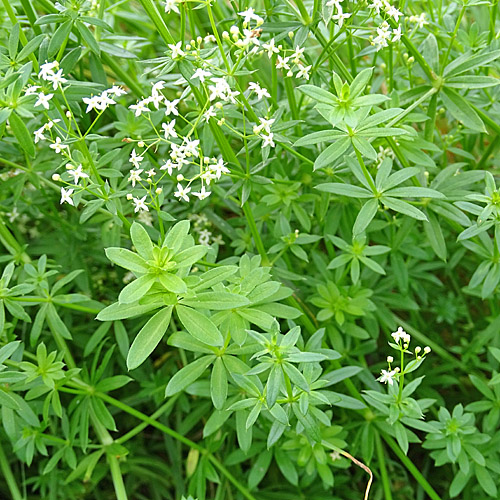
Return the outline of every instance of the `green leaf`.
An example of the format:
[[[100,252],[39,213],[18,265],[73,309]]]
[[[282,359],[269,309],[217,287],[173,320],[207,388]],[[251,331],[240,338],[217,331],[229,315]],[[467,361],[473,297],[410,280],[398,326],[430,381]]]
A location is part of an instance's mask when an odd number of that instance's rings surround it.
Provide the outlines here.
[[[380,198],[382,204],[395,211],[409,216],[418,220],[422,220],[427,221],[426,215],[421,211],[412,205],[404,201],[386,196]]]
[[[185,366],[172,377],[167,385],[166,389],[165,396],[169,397],[177,393],[182,391],[194,382],[204,373],[207,368],[217,357],[213,355],[208,355],[200,358]]]
[[[317,158],[314,164],[314,170],[322,168],[329,165],[339,158],[342,154],[346,152],[350,145],[351,141],[349,137],[343,137],[332,144],[325,149]]]
[[[120,304],[129,304],[133,302],[136,302],[142,298],[150,289],[154,283],[156,279],[154,276],[148,274],[140,277],[130,283],[124,288],[121,291],[118,298]]]
[[[357,75],[350,85],[350,89],[349,95],[350,99],[354,99],[360,95],[365,89],[368,84],[369,83],[373,73],[373,68],[366,68],[358,73]]]
[[[339,135],[345,135],[342,132],[333,130],[324,130],[309,134],[297,140],[294,145],[296,147],[313,145],[322,142],[330,142],[338,139]]]
[[[112,262],[117,265],[133,272],[142,273],[146,273],[149,268],[145,260],[141,257],[135,253],[127,249],[115,247],[111,247],[104,250],[108,259]]]
[[[32,136],[26,126],[23,120],[19,117],[15,111],[10,114],[9,121],[10,127],[19,144],[24,151],[31,157],[35,157],[35,148]]]
[[[432,212],[427,211],[428,222],[424,222],[424,229],[432,248],[436,254],[439,258],[445,261],[447,254],[447,249],[446,244],[440,224],[436,216]]]
[[[223,291],[215,291],[213,292],[207,292],[199,294],[193,298],[185,298],[181,300],[181,304],[201,309],[218,310],[224,310],[237,308],[249,305],[252,302],[245,296]]]
[[[172,250],[174,254],[178,252],[182,246],[185,239],[189,232],[190,224],[189,220],[183,220],[174,225],[169,231],[164,240],[163,247],[166,247]]]
[[[20,26],[17,22],[12,28],[10,33],[9,40],[8,44],[9,56],[11,60],[15,60],[17,52],[19,41]]]
[[[96,385],[96,390],[102,392],[110,392],[114,390],[118,389],[124,386],[134,379],[124,375],[117,375],[115,376],[109,377],[102,380]]]
[[[340,183],[326,183],[315,186],[318,190],[344,196],[359,198],[372,198],[374,197],[373,193],[366,189],[358,186],[348,184]]]
[[[177,264],[178,267],[188,267],[192,265],[198,261],[205,256],[208,250],[208,247],[203,245],[197,245],[183,251],[179,253],[174,256],[174,260]]]
[[[221,282],[230,276],[234,275],[238,270],[238,266],[229,266],[221,266],[210,270],[204,273],[199,277],[201,281],[190,288],[195,291],[199,291],[211,287],[216,284]]]
[[[128,304],[121,304],[117,302],[105,308],[98,313],[96,319],[100,321],[112,321],[130,318],[148,313],[160,306],[157,304],[147,304],[143,305],[135,304],[134,305]]]
[[[371,199],[365,203],[359,212],[353,227],[353,236],[363,233],[375,216],[378,210],[379,203],[377,199]]]
[[[323,89],[309,84],[305,84],[307,85],[302,85],[297,88],[299,91],[311,98],[315,101],[321,103],[330,105],[334,105],[337,103],[337,99],[334,95],[327,91]]]
[[[87,45],[95,54],[100,55],[100,50],[99,45],[94,37],[94,36],[87,26],[78,20],[74,23],[82,37],[85,41]]]
[[[479,484],[484,491],[489,495],[495,498],[497,497],[497,487],[491,476],[488,470],[484,467],[476,464],[475,467],[475,474]]]
[[[151,240],[145,228],[141,224],[134,222],[131,227],[130,232],[131,240],[136,249],[138,254],[145,260],[149,260],[153,259],[153,245]]]
[[[281,385],[283,378],[283,372],[281,366],[276,363],[272,368],[269,375],[266,386],[266,401],[269,408],[273,407],[277,399],[280,392]]]
[[[226,370],[222,361],[221,357],[217,357],[214,363],[212,370],[210,387],[211,397],[214,405],[216,409],[222,409],[225,403],[227,398],[228,384]]]
[[[445,198],[445,195],[431,188],[412,186],[407,187],[397,187],[385,192],[385,196],[386,195],[393,197],[421,197],[430,198],[441,199]]]
[[[127,356],[127,366],[128,370],[133,370],[142,364],[155,349],[164,335],[170,323],[173,306],[168,306],[157,312],[143,327],[135,338],[131,346]]]
[[[68,38],[72,28],[73,22],[72,20],[68,20],[60,25],[55,32],[50,41],[48,49],[48,56],[51,57],[65,44],[67,38]]]
[[[191,335],[202,342],[211,346],[222,347],[224,343],[223,337],[218,329],[210,319],[197,311],[191,308],[180,305],[177,305],[176,310],[182,324]]]
[[[185,282],[178,276],[174,274],[164,272],[158,276],[159,280],[162,285],[169,291],[177,294],[181,294],[187,292],[187,286]]]
[[[454,118],[464,124],[469,129],[479,132],[486,132],[486,130],[483,122],[479,116],[466,99],[453,90],[444,87],[440,95],[444,105]]]

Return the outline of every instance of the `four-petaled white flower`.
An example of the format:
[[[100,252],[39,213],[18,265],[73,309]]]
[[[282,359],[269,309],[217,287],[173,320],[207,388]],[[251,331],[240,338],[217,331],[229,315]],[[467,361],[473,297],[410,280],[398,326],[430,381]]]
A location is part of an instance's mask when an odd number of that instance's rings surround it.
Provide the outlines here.
[[[245,26],[249,24],[252,20],[256,21],[257,25],[258,26],[262,24],[263,23],[263,19],[259,16],[255,14],[255,12],[253,8],[250,7],[246,10],[238,13],[238,15],[244,18],[243,21],[243,25]]]
[[[140,162],[142,162],[144,158],[143,156],[139,155],[138,156],[136,152],[134,148],[129,159],[129,162],[133,164],[136,168],[139,168],[140,164]]]
[[[274,135],[272,132],[267,135],[263,134],[261,134],[261,138],[263,139],[262,148],[269,146],[274,148],[275,146],[275,144],[273,140]]]
[[[64,149],[68,149],[70,148],[66,145],[62,144],[60,137],[56,137],[55,142],[49,146],[52,149],[58,154],[62,152]]]
[[[201,200],[202,200],[208,197],[211,193],[210,191],[206,191],[204,184],[199,192],[193,192],[192,195],[195,196]]]
[[[177,6],[177,0],[166,0],[165,5],[165,11],[166,13],[170,13],[172,11],[178,14],[180,14],[180,12]]]
[[[254,82],[250,82],[248,87],[249,89],[257,94],[258,100],[260,100],[264,97],[270,98],[271,97],[267,89],[265,88],[260,87],[259,83]]]
[[[178,104],[180,100],[176,99],[172,101],[166,100],[164,102],[166,108],[165,111],[165,115],[168,116],[172,113],[173,115],[178,117],[179,113],[177,109],[177,104]]]
[[[201,68],[197,68],[197,69],[194,74],[193,73],[192,79],[194,79],[198,78],[202,83],[204,82],[206,78],[208,78],[213,75],[208,71],[205,70]]]
[[[275,53],[279,53],[280,49],[275,45],[274,37],[268,42],[263,44],[262,46],[267,52],[269,58],[271,58]]]
[[[132,199],[135,206],[134,212],[136,213],[142,210],[143,211],[149,212],[149,208],[146,204],[145,202],[147,195],[146,195],[141,198],[137,197]]]
[[[177,185],[177,191],[174,192],[174,196],[177,198],[182,199],[187,202],[189,202],[189,198],[188,194],[190,193],[191,189],[191,188],[187,186],[184,188],[179,182]]]
[[[47,95],[42,92],[38,93],[38,98],[33,107],[37,107],[41,105],[46,109],[48,110],[49,108],[49,102],[52,98],[54,94],[47,94]]]
[[[382,383],[387,383],[392,386],[394,383],[394,378],[397,373],[396,369],[391,371],[382,369],[381,372],[381,376],[378,380]]]
[[[81,163],[77,168],[78,169],[72,169],[68,170],[68,172],[74,179],[74,184],[78,184],[80,178],[89,178],[88,174],[87,174],[83,171]]]
[[[162,123],[162,128],[164,132],[165,139],[169,139],[170,137],[177,138],[178,136],[175,127],[176,120],[174,119],[168,123]]]
[[[309,73],[312,67],[312,65],[306,66],[305,68],[302,64],[298,64],[299,70],[297,74],[296,75],[297,78],[301,78],[302,77],[306,79],[307,80],[309,80]]]
[[[177,42],[179,43],[173,44],[168,44],[168,48],[172,51],[171,58],[174,59],[180,58],[185,56],[185,52],[182,49],[182,41]]]
[[[140,182],[142,179],[140,176],[140,175],[143,171],[143,169],[136,169],[130,171],[130,175],[128,179],[129,182],[131,182],[133,187],[135,187],[136,182]]]
[[[63,187],[61,187],[61,197],[60,204],[67,203],[73,206],[74,206],[74,202],[71,197],[74,191],[74,189],[70,188],[71,189],[66,189]]]

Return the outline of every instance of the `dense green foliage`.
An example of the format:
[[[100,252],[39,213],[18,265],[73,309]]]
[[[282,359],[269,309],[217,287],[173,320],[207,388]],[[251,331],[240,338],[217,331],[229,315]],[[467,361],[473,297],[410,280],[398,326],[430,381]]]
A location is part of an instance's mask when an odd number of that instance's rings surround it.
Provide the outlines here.
[[[406,2],[333,0],[178,0],[96,1],[2,0],[0,49],[0,497],[14,499],[269,500],[498,498],[500,483],[500,200],[496,152],[500,143],[498,8],[496,0]]]

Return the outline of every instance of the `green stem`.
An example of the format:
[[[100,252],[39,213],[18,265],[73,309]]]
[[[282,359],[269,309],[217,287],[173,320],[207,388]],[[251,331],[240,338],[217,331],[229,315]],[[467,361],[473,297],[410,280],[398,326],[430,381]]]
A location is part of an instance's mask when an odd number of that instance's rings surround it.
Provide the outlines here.
[[[427,493],[431,500],[441,500],[441,498],[435,491],[418,469],[407,456],[406,456],[393,439],[393,438],[381,431],[380,430],[380,434],[384,440],[389,446],[403,464],[418,482],[424,490]]]
[[[23,500],[23,496],[21,494],[9,463],[1,443],[0,441],[0,470],[6,482],[10,492],[12,500]]]
[[[249,225],[254,241],[256,247],[260,255],[262,260],[261,264],[264,266],[269,266],[269,261],[266,250],[264,246],[254,218],[250,207],[248,203],[245,203],[242,208],[246,219]]]
[[[377,432],[375,435],[375,443],[377,456],[379,464],[381,477],[385,500],[392,500],[391,486],[386,466],[385,458],[384,453],[385,451],[379,434]]]
[[[108,462],[110,469],[112,478],[117,500],[126,500],[128,499],[119,463],[118,458],[109,453],[107,456]]]

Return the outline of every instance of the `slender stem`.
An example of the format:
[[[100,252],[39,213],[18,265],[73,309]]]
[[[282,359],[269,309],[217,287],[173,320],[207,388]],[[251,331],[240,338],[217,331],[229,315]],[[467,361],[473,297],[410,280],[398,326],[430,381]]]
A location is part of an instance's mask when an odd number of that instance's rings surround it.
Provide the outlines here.
[[[386,434],[382,431],[380,431],[380,434],[383,439],[397,456],[398,458],[418,482],[431,499],[432,500],[442,500],[418,469],[412,462],[403,452],[399,447],[392,437]]]
[[[385,457],[384,455],[385,451],[383,447],[379,433],[375,433],[375,443],[377,456],[379,464],[381,477],[385,500],[392,500],[391,485],[386,466]]]
[[[0,470],[6,482],[10,492],[12,500],[23,500],[23,496],[21,494],[11,468],[2,445],[0,441]]]
[[[261,257],[263,266],[269,266],[269,261],[267,252],[264,246],[259,232],[254,219],[252,211],[247,202],[243,206],[243,211],[249,225],[254,241],[256,247]]]
[[[119,463],[118,458],[109,453],[107,456],[108,462],[110,469],[112,478],[117,500],[126,500],[128,499]]]

